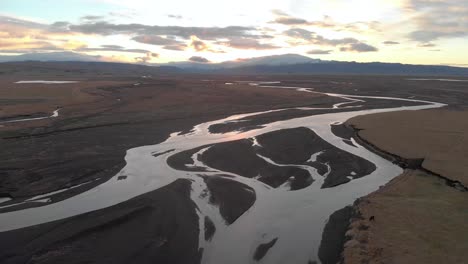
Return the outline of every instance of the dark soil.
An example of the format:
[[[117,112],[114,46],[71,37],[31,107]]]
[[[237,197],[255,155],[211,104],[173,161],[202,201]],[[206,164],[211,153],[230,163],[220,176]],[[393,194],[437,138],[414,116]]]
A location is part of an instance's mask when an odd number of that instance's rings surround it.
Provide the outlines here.
[[[134,198],[118,205],[66,219],[27,228],[1,233],[0,238],[0,262],[5,264],[22,263],[163,263],[169,264],[178,263],[199,263],[200,257],[198,250],[198,217],[195,211],[196,207],[190,198],[191,182],[187,180],[178,180],[162,188]]]
[[[330,217],[324,229],[318,255],[321,263],[326,264],[334,264],[338,263],[341,259],[341,254],[343,251],[344,244],[346,240],[345,234],[348,228],[351,219],[354,213],[354,209],[352,206],[348,206],[333,213]]]
[[[276,238],[267,243],[259,245],[256,250],[254,255],[253,259],[257,261],[260,261],[277,242],[278,238]]]
[[[319,173],[324,169],[316,164],[329,164],[331,170],[324,182],[322,188],[328,188],[349,182],[348,176],[355,178],[359,178],[369,174],[376,169],[374,164],[364,159],[344,151],[335,147],[321,138],[312,130],[305,128],[297,128],[293,129],[287,129],[271,132],[257,137],[258,142],[263,146],[259,151],[261,154],[270,158],[274,161],[280,164],[298,164],[309,165],[317,168]],[[312,154],[322,151],[324,152],[317,157],[317,162],[308,162]],[[351,175],[353,171],[355,175]]]
[[[221,216],[223,217],[227,224],[232,224],[253,205],[256,199],[256,193],[251,187],[225,177],[219,176],[205,176],[204,179],[207,185],[210,195],[210,203],[218,205]]]
[[[258,177],[258,180],[276,188],[288,181],[294,175],[294,179],[291,183],[291,189],[295,190],[304,188],[311,184],[312,180],[308,171],[296,167],[288,166],[277,166],[269,163],[257,156],[257,153],[250,140],[244,139],[242,140],[227,142],[214,145],[202,154],[202,159],[205,164],[216,169],[237,174],[249,178]]]

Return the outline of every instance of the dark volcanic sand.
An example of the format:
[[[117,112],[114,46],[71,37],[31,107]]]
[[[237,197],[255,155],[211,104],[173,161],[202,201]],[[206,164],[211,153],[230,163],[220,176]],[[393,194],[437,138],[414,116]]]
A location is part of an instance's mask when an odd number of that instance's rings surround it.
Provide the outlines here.
[[[209,147],[209,145],[207,146],[202,146],[189,150],[180,152],[170,156],[167,160],[167,163],[173,168],[178,170],[191,171],[203,172],[207,169],[203,167],[189,166],[187,165],[193,165],[194,160],[193,162],[192,156],[196,153],[205,148]]]
[[[278,238],[276,238],[267,243],[259,245],[256,250],[253,258],[257,261],[260,261],[277,242]]]
[[[291,189],[295,190],[307,187],[312,183],[312,178],[306,170],[291,166],[277,166],[269,163],[257,156],[257,153],[250,140],[245,139],[241,140],[217,144],[213,146],[203,153],[201,158],[204,163],[210,167],[223,171],[230,172],[249,178],[257,177],[257,179],[273,187],[278,187],[286,182],[293,176],[295,177],[291,184]]]
[[[337,148],[321,138],[314,132],[306,128],[298,128],[294,129],[288,129],[271,132],[257,137],[257,140],[262,147],[259,151],[261,154],[280,164],[298,164],[309,165],[317,168],[320,174],[321,166],[316,164],[329,164],[331,170],[324,182],[322,188],[326,188],[349,182],[348,176],[355,178],[359,178],[369,174],[375,170],[375,165],[366,160]],[[324,152],[317,157],[317,162],[309,162],[311,155],[321,151]],[[351,175],[353,171],[355,175]]]
[[[196,207],[190,198],[191,182],[187,180],[178,180],[162,188],[134,198],[123,203],[97,211],[66,219],[23,229],[1,233],[0,238],[0,264],[23,263],[165,263],[169,264],[176,263],[199,263],[200,255],[198,251],[198,217],[195,211]]]
[[[331,124],[331,130],[334,135],[343,139],[343,143],[344,142],[349,145],[354,146],[355,146],[351,139],[355,136],[355,130],[345,124]]]
[[[348,206],[333,213],[330,217],[324,229],[322,236],[322,240],[319,249],[319,258],[322,264],[333,264],[340,263],[341,257],[346,239],[345,234],[348,229],[349,224],[354,210],[352,206]]]
[[[255,191],[251,187],[220,175],[221,176],[204,176],[203,178],[207,185],[209,192],[209,199],[210,203],[218,206],[221,215],[227,224],[231,224],[235,221],[254,204],[256,197]]]
[[[169,164],[175,169],[202,171],[206,168],[187,168],[184,164],[193,164],[192,155],[202,149],[209,147],[199,158],[203,163],[212,168],[232,173],[249,178],[254,178],[276,188],[289,181],[291,190],[298,190],[308,186],[314,181],[307,170],[289,165],[307,165],[316,168],[319,174],[326,177],[322,188],[327,188],[339,185],[350,181],[349,177],[356,179],[369,174],[376,169],[374,164],[366,160],[337,148],[319,137],[316,133],[309,129],[303,128],[286,129],[270,132],[256,137],[261,147],[254,146],[251,140],[245,139],[221,143],[210,146],[204,146],[178,153],[168,159]],[[317,158],[315,162],[309,161],[311,155],[323,151]],[[258,156],[258,154],[271,159],[276,163],[284,166],[275,165]],[[326,164],[330,165],[331,171],[326,175],[328,171]]]

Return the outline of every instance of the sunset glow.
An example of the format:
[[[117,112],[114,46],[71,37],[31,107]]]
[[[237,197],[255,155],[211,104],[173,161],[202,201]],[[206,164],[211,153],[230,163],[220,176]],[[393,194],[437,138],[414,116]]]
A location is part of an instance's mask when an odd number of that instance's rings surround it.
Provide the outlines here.
[[[229,2],[212,0],[192,1],[181,0],[165,1],[135,0],[89,0],[55,1],[2,0],[0,4],[0,55],[15,55],[28,53],[71,52],[94,56],[99,60],[139,63],[163,63],[173,61],[186,61],[193,56],[202,57],[209,62],[215,62],[276,54],[295,53],[324,60],[352,61],[367,62],[373,61],[423,64],[468,65],[468,8],[463,0],[372,0],[345,1],[341,0],[322,1],[314,0],[264,0],[254,1],[242,0]]]

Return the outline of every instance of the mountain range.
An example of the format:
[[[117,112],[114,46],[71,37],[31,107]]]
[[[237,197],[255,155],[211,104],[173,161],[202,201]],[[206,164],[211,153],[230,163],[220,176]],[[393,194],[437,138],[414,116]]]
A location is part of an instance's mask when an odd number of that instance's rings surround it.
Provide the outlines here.
[[[375,62],[367,63],[332,61],[328,61],[317,59],[313,59],[305,56],[294,54],[289,54],[243,59],[218,63],[204,63],[188,61],[186,62],[172,62],[164,64],[148,64],[144,65],[136,64],[112,63],[102,62],[99,56],[93,56],[70,52],[56,52],[52,53],[35,53],[12,56],[0,56],[0,62],[15,62],[23,65],[32,64],[36,65],[39,62],[49,62],[49,65],[54,64],[60,64],[64,67],[78,68],[87,65],[88,69],[103,69],[107,72],[124,72],[128,70],[132,72],[157,73],[157,72],[172,73],[198,73],[221,74],[350,74],[407,75],[444,76],[468,76],[468,68],[457,67],[438,65],[417,65],[394,63],[385,63]],[[77,62],[78,65],[74,66],[72,62]]]

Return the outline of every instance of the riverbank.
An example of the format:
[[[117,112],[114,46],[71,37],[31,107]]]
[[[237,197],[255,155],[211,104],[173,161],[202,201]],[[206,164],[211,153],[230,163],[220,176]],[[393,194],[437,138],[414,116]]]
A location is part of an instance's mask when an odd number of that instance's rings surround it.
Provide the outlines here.
[[[468,146],[465,142],[468,137],[468,111],[442,109],[437,110],[407,111],[360,116],[348,120],[346,125],[352,125],[358,132],[358,136],[375,151],[401,164],[407,164],[405,172],[377,191],[358,200],[354,205],[355,215],[346,234],[347,240],[342,257],[343,263],[464,263],[468,258],[466,250],[468,246],[468,194],[466,190],[468,179],[466,167]]]

